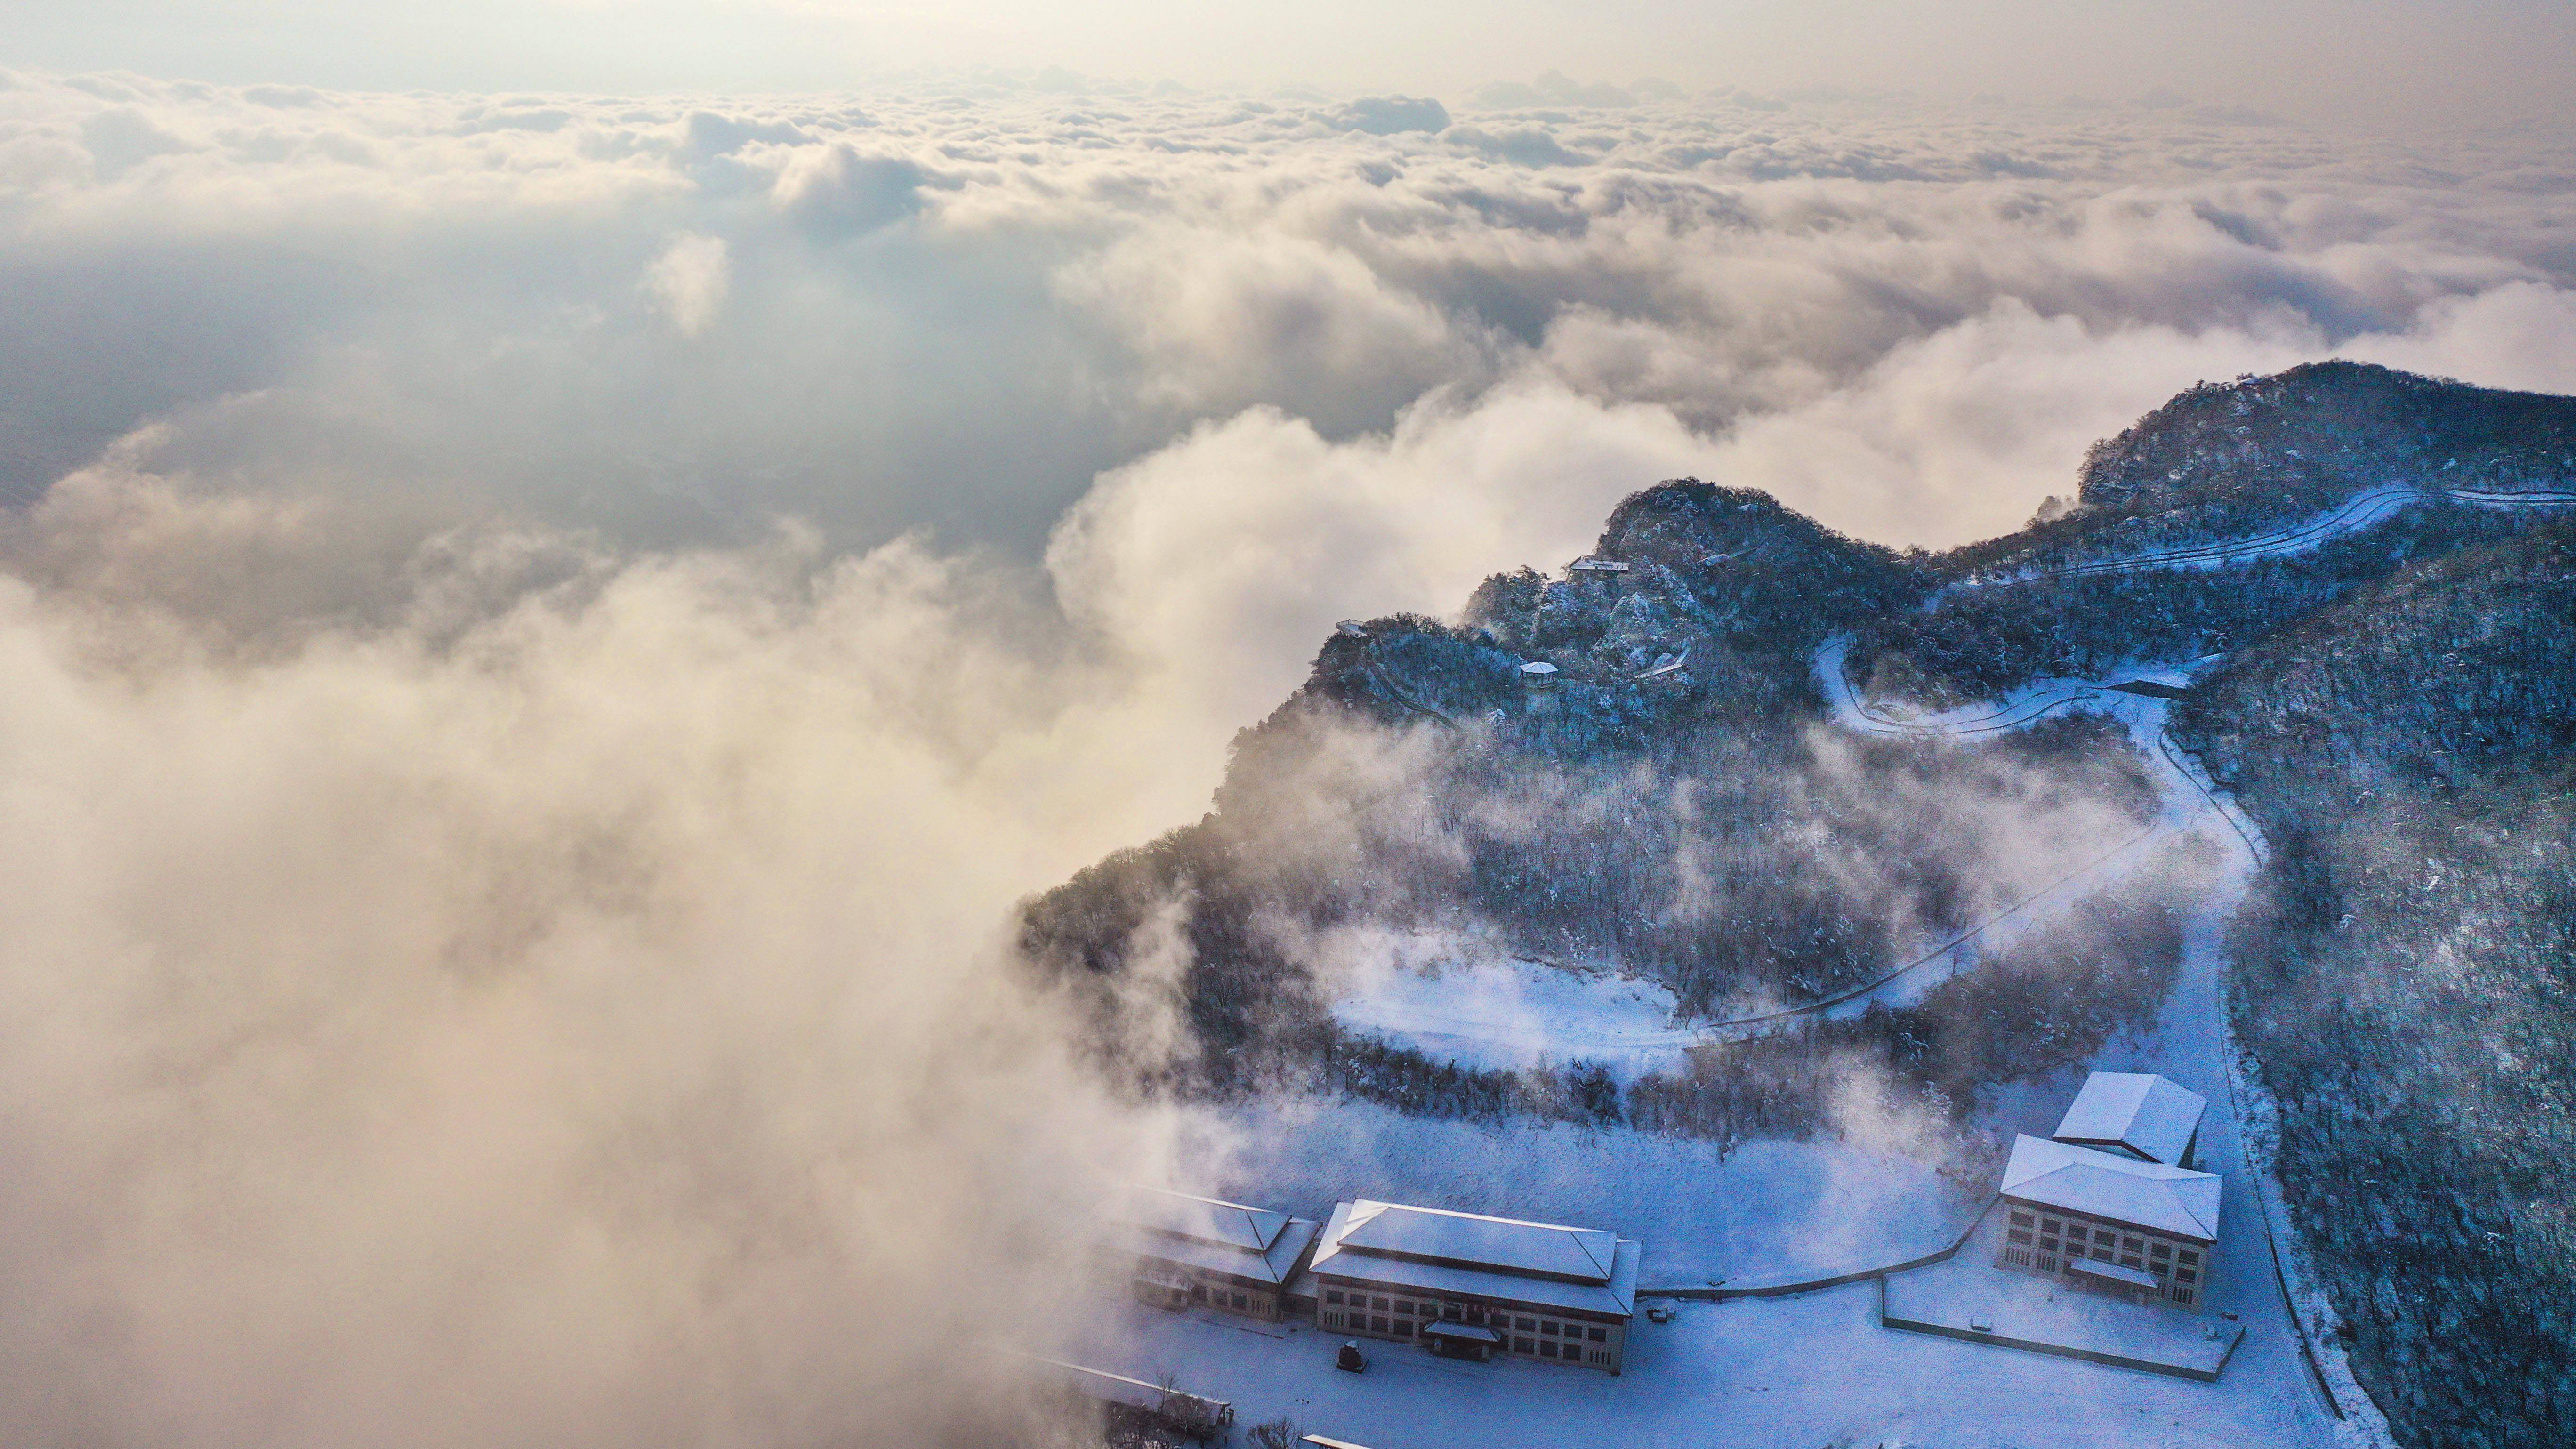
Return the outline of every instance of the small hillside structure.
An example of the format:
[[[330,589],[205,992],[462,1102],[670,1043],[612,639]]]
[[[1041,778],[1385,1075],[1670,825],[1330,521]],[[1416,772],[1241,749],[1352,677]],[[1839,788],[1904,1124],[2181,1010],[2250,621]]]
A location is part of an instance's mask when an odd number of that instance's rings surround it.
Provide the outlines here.
[[[1132,1291],[1140,1302],[1167,1309],[1209,1308],[1273,1322],[1282,1318],[1286,1284],[1302,1270],[1318,1236],[1318,1223],[1279,1212],[1158,1189],[1135,1189],[1119,1222],[1122,1250],[1133,1259]]]
[[[2205,1098],[2158,1074],[2093,1072],[2051,1136],[2053,1140],[2176,1167],[2191,1168],[2195,1162],[2198,1135],[2207,1104]]]
[[[1997,1266],[2057,1278],[2064,1283],[2137,1303],[2159,1303],[2198,1310],[2208,1293],[2219,1231],[2222,1181],[2218,1176],[2092,1147],[2018,1135],[2000,1186],[2006,1220]]]
[[[1318,1239],[1312,1262],[1318,1327],[1330,1332],[1420,1344],[1440,1356],[1483,1361],[1500,1354],[1621,1373],[1626,1331],[1634,1311],[1640,1244],[1605,1230],[1539,1223],[1367,1200],[1338,1202]]]

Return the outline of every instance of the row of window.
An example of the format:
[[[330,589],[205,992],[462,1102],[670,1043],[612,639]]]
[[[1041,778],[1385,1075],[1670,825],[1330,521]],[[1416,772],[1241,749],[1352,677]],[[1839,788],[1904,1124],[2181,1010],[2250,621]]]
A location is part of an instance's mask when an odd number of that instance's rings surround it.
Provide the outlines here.
[[[1536,1336],[1529,1341],[1540,1342],[1555,1339],[1607,1342],[1607,1330],[1603,1326],[1508,1314],[1453,1300],[1420,1299],[1325,1289],[1323,1295],[1325,1327],[1344,1326],[1338,1309],[1348,1310],[1348,1327],[1410,1339],[1416,1330],[1414,1320],[1446,1319]],[[1559,1357],[1551,1350],[1537,1356]],[[1573,1357],[1570,1345],[1564,1356]]]
[[[1508,1351],[1525,1356],[1607,1366],[1612,1361],[1609,1348],[1586,1348],[1584,1326],[1564,1325],[1561,1337],[1533,1337],[1514,1335],[1507,1338]],[[1418,1330],[1413,1320],[1356,1312],[1326,1310],[1321,1317],[1323,1328],[1368,1332],[1410,1342]],[[1601,1328],[1589,1328],[1588,1338],[1596,1343],[1607,1339]],[[1542,1324],[1552,1330],[1557,1326],[1543,1319]]]
[[[1573,1341],[1564,1343],[1561,1349],[1557,1341],[1542,1338],[1535,1340],[1516,1336],[1511,1339],[1511,1351],[1525,1356],[1583,1362],[1605,1366],[1611,1361],[1608,1349],[1585,1349]]]
[[[2201,1250],[2097,1224],[2016,1210],[2011,1213],[2006,1239],[2013,1245],[2034,1245],[2039,1253],[2091,1258],[2131,1268],[2145,1268],[2160,1277],[2170,1274],[2177,1283],[2197,1282]]]
[[[2056,1273],[2061,1269],[2059,1257],[2044,1253],[2035,1256],[2030,1248],[2007,1246],[2002,1255],[2004,1262],[2025,1267],[2035,1267],[2039,1272]],[[2176,1280],[2160,1283],[2157,1290],[2160,1295],[2178,1304],[2188,1306],[2196,1300],[2196,1290],[2189,1285],[2193,1280],[2188,1269],[2176,1274]]]

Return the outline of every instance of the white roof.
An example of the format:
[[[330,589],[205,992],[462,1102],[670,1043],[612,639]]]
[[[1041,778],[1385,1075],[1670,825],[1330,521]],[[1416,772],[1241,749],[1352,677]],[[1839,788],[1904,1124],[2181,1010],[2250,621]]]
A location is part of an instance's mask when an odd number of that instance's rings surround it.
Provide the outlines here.
[[[1518,670],[1525,675],[1544,676],[1559,672],[1557,666],[1543,661],[1529,661],[1520,665]]]
[[[1136,1187],[1123,1218],[1133,1225],[1165,1234],[1256,1253],[1269,1248],[1290,1219],[1283,1213],[1156,1188]]]
[[[1153,1188],[1136,1188],[1124,1206],[1121,1221],[1131,1232],[1133,1248],[1140,1256],[1271,1284],[1282,1284],[1296,1269],[1319,1225],[1275,1211]]]
[[[2058,1142],[2124,1149],[2148,1160],[2169,1165],[2179,1165],[2199,1126],[2206,1107],[2205,1099],[2163,1076],[2151,1074],[2092,1072],[2053,1135]]]
[[[1466,1267],[1484,1267],[1583,1282],[1607,1282],[1614,1262],[1616,1235],[1607,1231],[1531,1222],[1445,1210],[1361,1200],[1355,1203],[1336,1240],[1341,1246],[1377,1254]]]
[[[1626,1316],[1632,1313],[1640,1245],[1610,1232],[1356,1199],[1337,1204],[1319,1239],[1311,1269],[1318,1274],[1415,1289],[1530,1303],[1604,1315]]]
[[[2220,1219],[2222,1179],[2214,1175],[2026,1135],[2017,1136],[2002,1182],[2002,1196],[2016,1201],[2077,1212],[2207,1242],[2216,1241]]]

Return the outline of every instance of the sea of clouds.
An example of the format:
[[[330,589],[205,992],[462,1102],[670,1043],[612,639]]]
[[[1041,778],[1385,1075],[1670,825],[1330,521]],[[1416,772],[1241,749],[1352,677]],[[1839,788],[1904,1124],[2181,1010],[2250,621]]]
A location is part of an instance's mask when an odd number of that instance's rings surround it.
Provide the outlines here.
[[[1292,689],[1334,618],[1456,608],[1484,572],[1580,554],[1625,492],[1679,474],[1759,487],[1856,535],[1934,547],[2008,530],[2069,483],[2081,449],[2190,382],[2340,353],[2500,385],[2576,391],[2576,141],[2549,134],[2345,137],[2189,107],[1922,109],[1885,101],[1500,91],[1491,104],[941,84],[807,99],[393,95],[0,73],[0,1134],[0,1439],[115,1444],[907,1442],[953,1428],[968,1365],[1066,1278],[1056,1235],[1091,1180],[1158,1174],[1168,1135],[1084,1086],[1052,1006],[1009,984],[1011,903],[1203,809],[1231,735]]]

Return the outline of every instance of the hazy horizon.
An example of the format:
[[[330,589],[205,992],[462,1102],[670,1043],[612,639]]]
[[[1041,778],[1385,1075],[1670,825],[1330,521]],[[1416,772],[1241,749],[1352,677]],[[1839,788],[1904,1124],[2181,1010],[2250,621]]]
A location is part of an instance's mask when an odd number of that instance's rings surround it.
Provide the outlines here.
[[[2262,6],[1985,0],[1935,7],[1894,0],[1845,0],[1801,7],[1636,0],[1575,10],[1543,4],[1466,8],[1449,1],[1202,7],[1143,0],[1073,12],[1024,2],[905,8],[834,0],[553,0],[533,5],[236,4],[221,0],[115,0],[79,5],[12,0],[13,63],[57,70],[125,70],[233,84],[302,84],[351,89],[670,93],[803,92],[997,74],[1058,89],[1163,83],[1236,90],[1310,86],[1351,93],[1392,91],[1464,99],[1480,88],[1559,72],[1585,85],[2010,99],[2087,105],[2182,102],[2266,110],[2293,118],[2350,125],[2530,125],[2565,121],[2568,107],[2557,58],[2576,44],[2576,17],[2543,0],[2460,0],[2437,6],[2309,0]]]
[[[1015,973],[1014,908],[1087,864],[1201,818],[1238,737],[1300,685],[1337,619],[1458,612],[1486,576],[1584,554],[1622,497],[1675,476],[1755,488],[1856,538],[1936,550],[2011,531],[2072,486],[2086,448],[2193,383],[2341,356],[2501,387],[2576,393],[2576,133],[2564,108],[2576,13],[2561,5],[1755,5],[958,8],[776,3],[365,6],[11,1],[0,13],[0,766],[0,1178],[0,1437],[36,1444],[930,1442],[977,1394],[938,1344],[1064,1291],[1067,1194],[1159,1171],[1207,1179],[1224,1150],[1114,1098],[1077,1059],[1075,1013]],[[1177,946],[1120,988],[1162,1050],[1185,1037]],[[1977,872],[2031,871],[2042,811],[1982,814]]]

